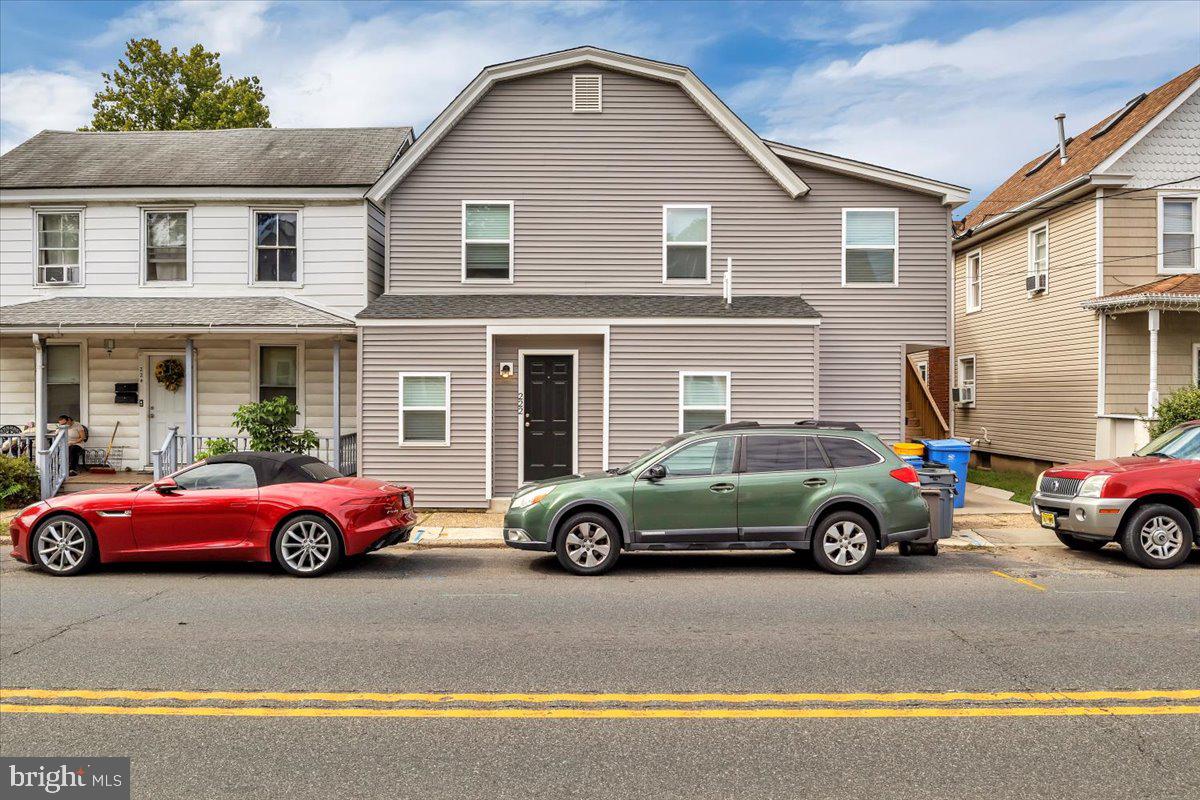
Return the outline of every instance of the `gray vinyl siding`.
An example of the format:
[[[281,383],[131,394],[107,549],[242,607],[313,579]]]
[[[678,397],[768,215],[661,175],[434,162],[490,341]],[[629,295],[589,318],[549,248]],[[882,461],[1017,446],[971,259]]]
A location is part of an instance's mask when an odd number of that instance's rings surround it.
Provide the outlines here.
[[[366,290],[368,303],[384,292],[386,221],[385,213],[371,202],[366,202]]]
[[[493,390],[493,489],[495,496],[510,495],[518,487],[518,439],[521,422],[517,411],[517,395],[522,382],[519,371],[510,379],[498,379],[500,362],[511,362],[515,370],[519,370],[518,350],[578,350],[578,472],[583,473],[596,472],[602,468],[603,426],[603,335],[582,336],[497,336],[494,341]]]
[[[379,328],[361,328],[363,358],[362,393],[362,428],[359,438],[360,474],[367,477],[413,485],[418,506],[477,507],[486,505],[485,478],[485,389],[486,329],[480,325]],[[446,446],[399,445],[399,374],[403,372],[449,372],[451,376],[451,397],[450,444]]]
[[[790,422],[815,416],[816,366],[816,327],[791,325],[765,326],[686,326],[682,325],[618,326],[610,329],[610,466],[618,466],[679,432],[679,371],[731,371],[731,419],[767,422]]]
[[[802,294],[822,315],[821,415],[857,420],[889,439],[900,436],[902,344],[938,346],[948,343],[948,214],[938,198],[807,167],[794,168],[812,190],[794,201],[677,86],[604,70],[604,112],[599,114],[571,113],[571,69],[501,83],[484,96],[400,184],[390,198],[388,287],[395,293],[528,293],[719,294],[727,258],[734,260],[734,294]],[[899,288],[841,287],[841,209],[845,207],[896,207],[900,216]],[[461,283],[461,207],[469,199],[510,200],[514,203],[514,281],[511,285]],[[662,283],[662,205],[701,202],[712,206],[711,285]]]

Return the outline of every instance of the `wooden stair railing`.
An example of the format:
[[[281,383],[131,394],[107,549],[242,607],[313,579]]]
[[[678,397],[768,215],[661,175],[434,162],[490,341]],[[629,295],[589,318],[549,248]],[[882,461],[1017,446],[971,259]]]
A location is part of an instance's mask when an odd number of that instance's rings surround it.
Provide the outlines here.
[[[906,358],[907,368],[905,372],[906,416],[910,414],[915,418],[916,426],[925,438],[946,438],[949,434],[949,426],[933,398],[928,386],[921,378],[914,364]]]

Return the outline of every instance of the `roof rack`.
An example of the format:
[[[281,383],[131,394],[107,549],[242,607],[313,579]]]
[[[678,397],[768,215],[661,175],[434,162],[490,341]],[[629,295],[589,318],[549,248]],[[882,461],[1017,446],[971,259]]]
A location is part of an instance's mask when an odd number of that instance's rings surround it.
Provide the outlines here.
[[[860,431],[864,430],[857,423],[833,421],[814,419],[808,419],[806,420],[797,421],[793,424],[798,427],[836,429],[851,431]]]
[[[734,430],[760,427],[760,423],[753,421],[740,421],[709,426],[703,429],[709,431],[719,431]]]

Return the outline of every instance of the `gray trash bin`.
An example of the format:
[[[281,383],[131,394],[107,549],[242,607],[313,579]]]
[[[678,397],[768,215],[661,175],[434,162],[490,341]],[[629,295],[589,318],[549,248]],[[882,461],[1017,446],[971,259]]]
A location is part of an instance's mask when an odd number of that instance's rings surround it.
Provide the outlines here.
[[[957,493],[957,476],[954,471],[943,465],[932,462],[927,462],[917,470],[921,485],[921,494],[929,509],[930,528],[928,534],[916,540],[901,543],[900,552],[905,555],[916,554],[937,554],[937,542],[952,535],[954,499]]]

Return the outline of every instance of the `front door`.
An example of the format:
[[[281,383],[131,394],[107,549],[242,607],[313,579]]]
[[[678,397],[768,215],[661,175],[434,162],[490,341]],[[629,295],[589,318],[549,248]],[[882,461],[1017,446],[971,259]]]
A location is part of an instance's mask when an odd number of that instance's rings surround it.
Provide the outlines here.
[[[574,357],[569,354],[526,354],[523,359],[523,390],[524,404],[522,416],[523,481],[542,480],[571,474],[574,470]]]
[[[736,436],[726,436],[699,441],[682,448],[657,463],[665,469],[665,475],[654,481],[640,475],[634,487],[634,524],[641,542],[728,542],[738,540],[737,511],[739,477],[734,471]]]
[[[176,425],[183,432],[185,421],[185,389],[182,383],[173,389],[169,387],[174,384],[168,376],[172,373],[178,374],[184,363],[183,354],[148,354],[145,359],[145,409],[147,436],[144,446],[144,463],[150,463],[150,453],[160,448],[169,428]],[[171,361],[176,363],[159,369],[161,364]],[[158,378],[161,371],[168,383]]]

